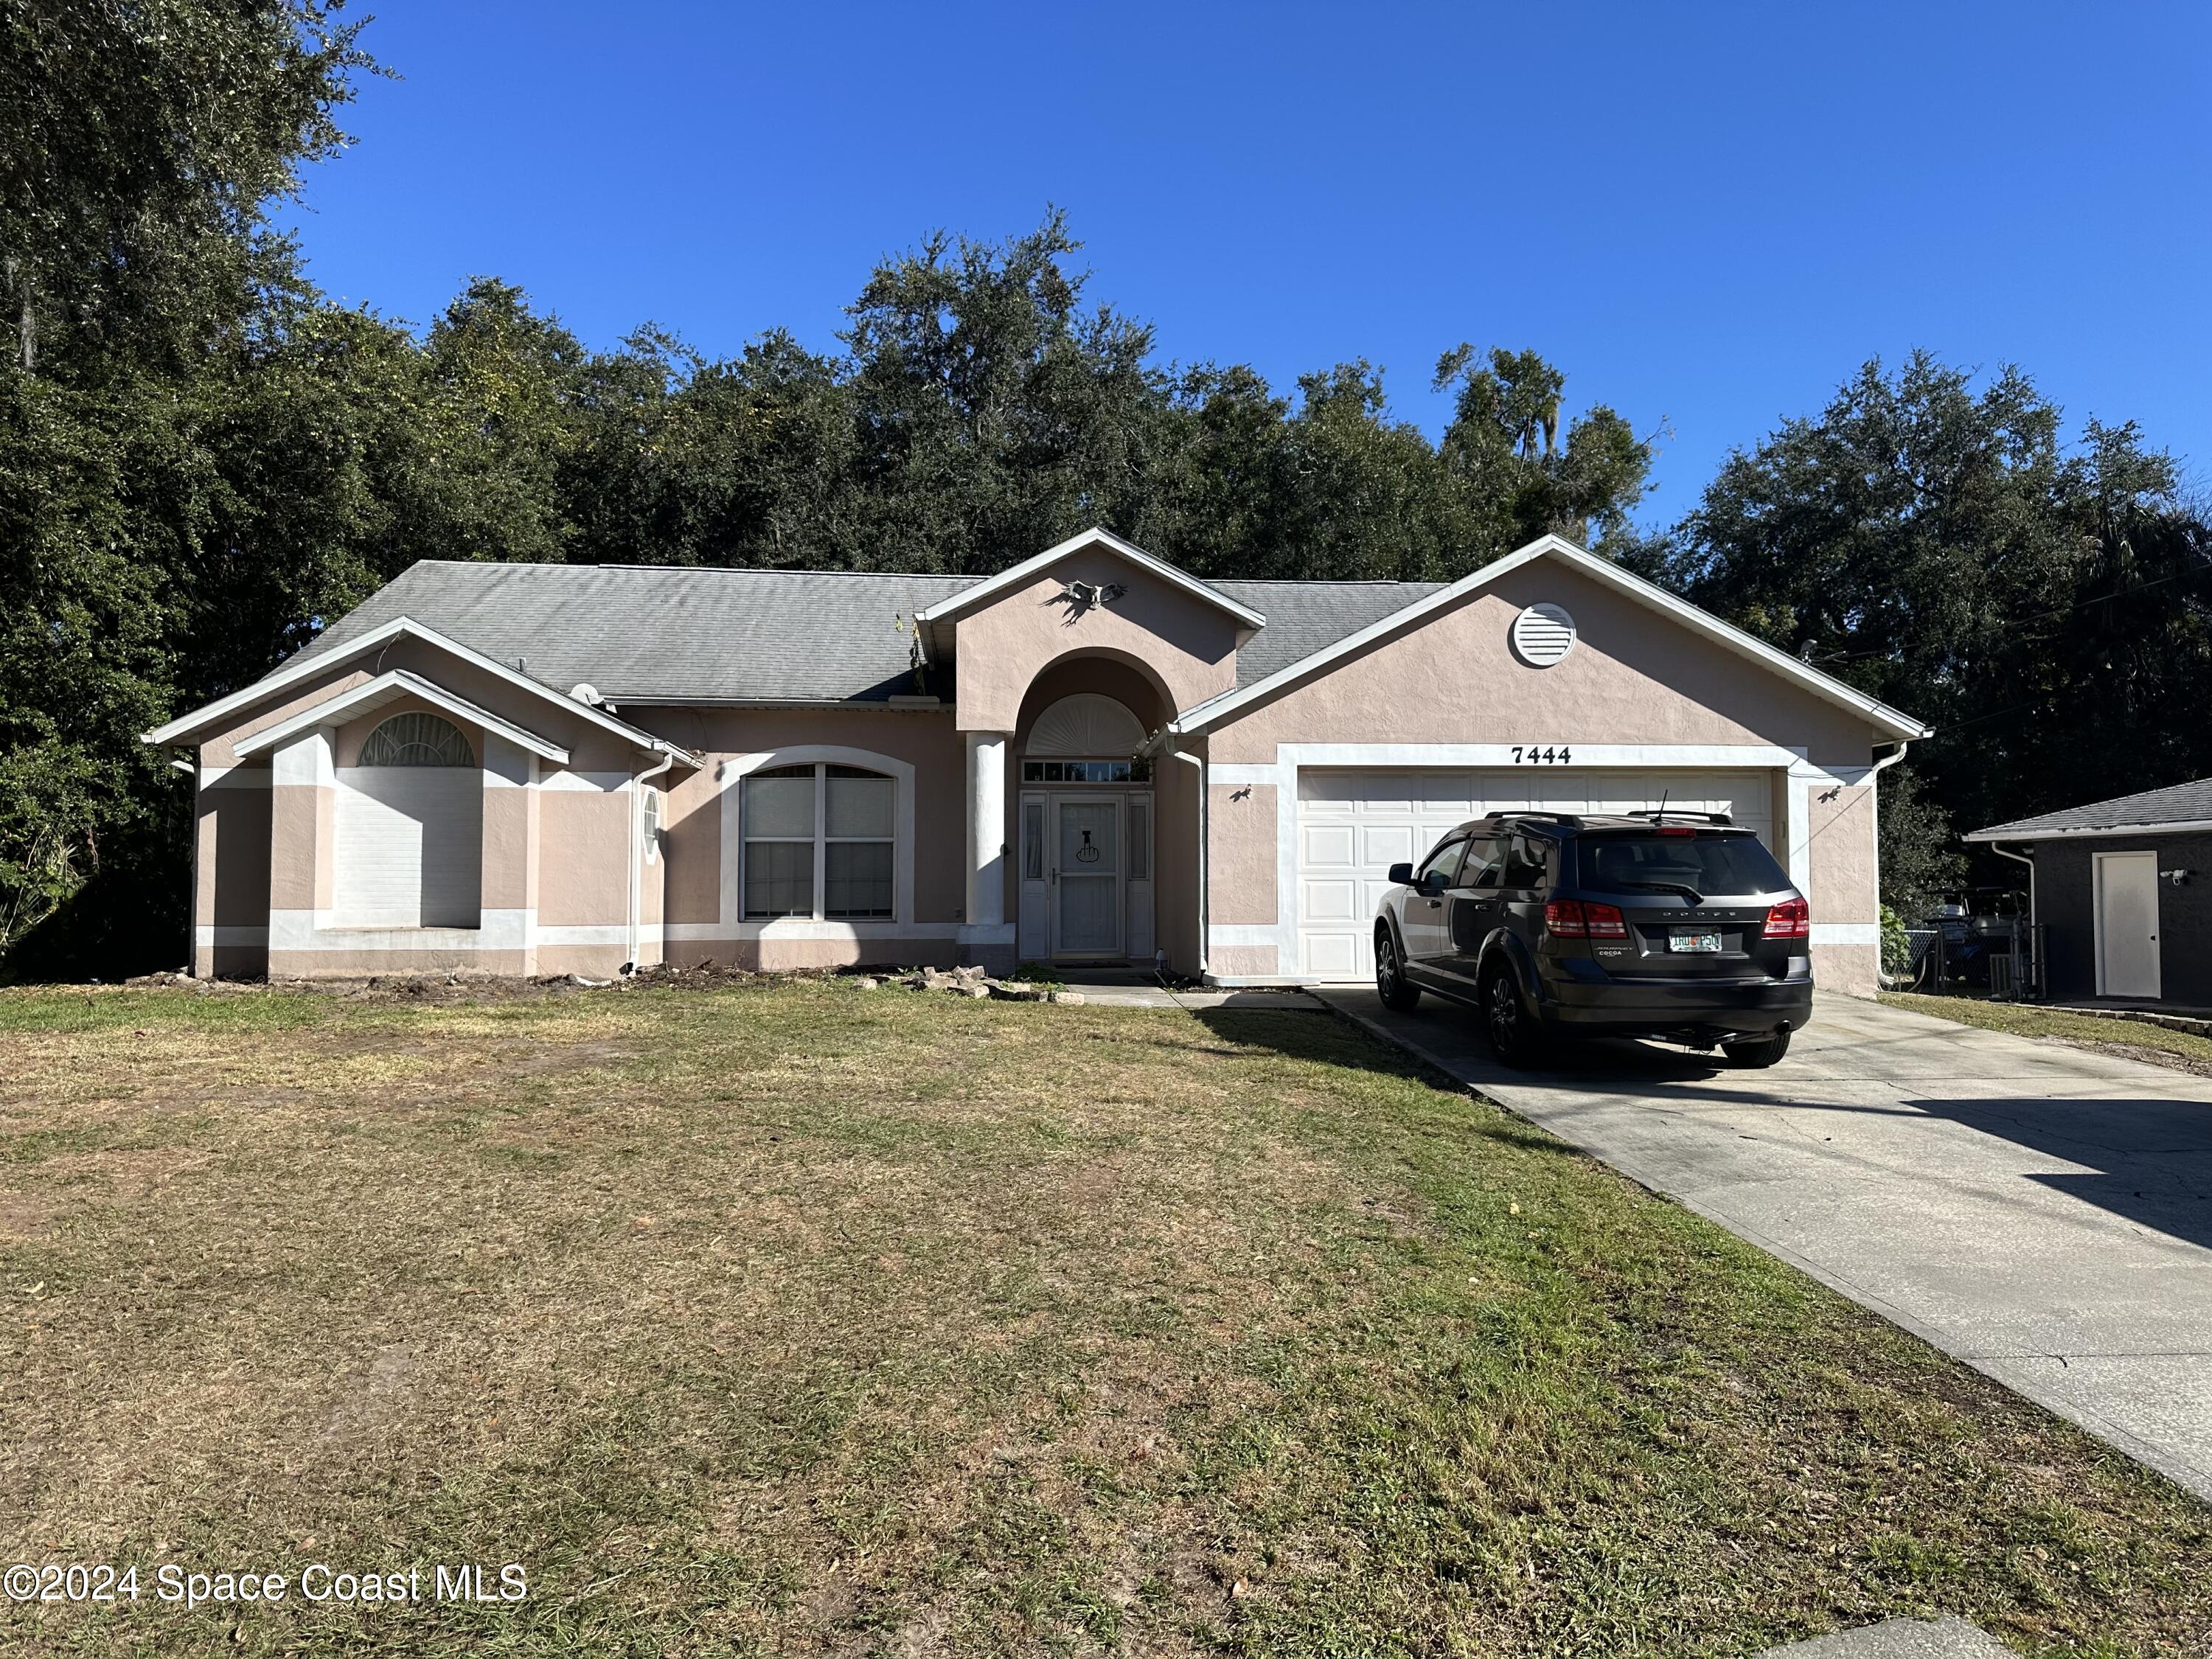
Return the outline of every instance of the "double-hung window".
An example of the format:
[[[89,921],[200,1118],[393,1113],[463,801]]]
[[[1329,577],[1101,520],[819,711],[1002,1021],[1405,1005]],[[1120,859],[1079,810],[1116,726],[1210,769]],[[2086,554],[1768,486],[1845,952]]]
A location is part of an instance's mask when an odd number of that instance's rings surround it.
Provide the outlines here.
[[[768,769],[745,775],[741,785],[744,913],[748,921],[795,917],[825,920],[891,920],[896,914],[894,870],[895,780],[848,765],[817,763]]]

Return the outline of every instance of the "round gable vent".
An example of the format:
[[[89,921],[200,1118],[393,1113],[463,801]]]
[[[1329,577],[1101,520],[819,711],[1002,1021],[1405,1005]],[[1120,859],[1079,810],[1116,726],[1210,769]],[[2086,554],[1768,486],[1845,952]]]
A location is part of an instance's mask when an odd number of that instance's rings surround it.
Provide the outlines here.
[[[1510,639],[1515,653],[1526,665],[1544,669],[1560,662],[1572,649],[1577,635],[1571,614],[1559,605],[1543,602],[1524,609],[1511,624]]]

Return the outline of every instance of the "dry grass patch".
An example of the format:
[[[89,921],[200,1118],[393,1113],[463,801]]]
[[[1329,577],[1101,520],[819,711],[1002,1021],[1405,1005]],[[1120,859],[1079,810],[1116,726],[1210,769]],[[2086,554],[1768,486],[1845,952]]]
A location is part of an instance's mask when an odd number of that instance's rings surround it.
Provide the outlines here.
[[[0,997],[0,1557],[260,1567],[524,1562],[532,1594],[514,1606],[0,1613],[0,1642],[22,1652],[999,1653],[1723,1653],[1899,1612],[1958,1611],[2029,1647],[2088,1653],[2200,1650],[2211,1608],[2207,1511],[2080,1434],[1491,1107],[1432,1087],[1322,1013],[1186,1013],[973,1002],[820,981],[431,1005],[293,994],[16,993]]]

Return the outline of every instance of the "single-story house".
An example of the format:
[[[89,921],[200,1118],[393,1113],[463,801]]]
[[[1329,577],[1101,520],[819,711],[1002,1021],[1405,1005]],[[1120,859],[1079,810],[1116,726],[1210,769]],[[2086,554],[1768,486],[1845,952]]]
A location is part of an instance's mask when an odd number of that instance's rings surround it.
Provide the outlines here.
[[[2028,865],[2031,922],[2039,927],[2044,958],[2040,992],[2056,1000],[2095,998],[2136,999],[2202,1007],[2212,1006],[2212,778],[2067,809],[1974,831],[1966,837]]]
[[[1417,858],[1453,823],[1496,808],[1613,811],[1661,805],[1729,812],[1764,836],[1812,901],[1814,969],[1828,985],[1871,991],[1878,955],[1875,773],[1926,730],[1918,722],[1554,536],[1446,584],[1204,580],[1098,529],[988,576],[422,562],[264,678],[148,733],[197,775],[195,972],[288,976],[466,968],[538,975],[712,959],[769,969],[872,963],[1136,963],[1233,985],[1354,980],[1371,972],[1373,915],[1392,863]]]

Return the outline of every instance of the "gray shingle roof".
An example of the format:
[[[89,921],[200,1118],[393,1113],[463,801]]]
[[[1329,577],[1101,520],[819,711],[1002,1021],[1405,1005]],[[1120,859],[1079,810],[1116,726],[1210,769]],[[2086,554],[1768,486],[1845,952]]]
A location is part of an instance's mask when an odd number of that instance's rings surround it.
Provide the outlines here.
[[[913,614],[981,580],[975,576],[423,561],[410,568],[317,638],[301,654],[317,655],[402,615],[438,632],[562,691],[586,681],[617,703],[686,701],[877,702],[915,689],[908,672]],[[1224,581],[1210,584],[1268,619],[1238,654],[1237,684],[1246,686],[1436,591],[1439,584],[1304,581]]]
[[[1972,832],[1969,839],[2028,838],[2060,833],[2150,828],[2168,824],[2212,821],[2212,779],[2204,779],[2063,810]]]
[[[666,700],[877,701],[914,690],[909,672],[912,615],[974,581],[975,577],[668,568],[425,562],[414,565],[305,648],[317,653],[402,615],[511,666],[526,659],[527,674],[562,691],[585,681],[617,702]]]
[[[1437,591],[1444,584],[1361,581],[1219,580],[1208,584],[1266,617],[1267,623],[1238,652],[1237,684],[1241,690]]]

